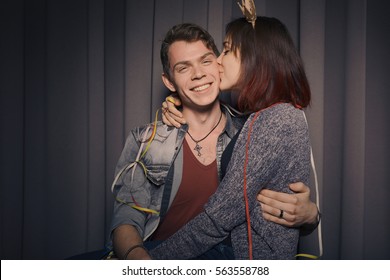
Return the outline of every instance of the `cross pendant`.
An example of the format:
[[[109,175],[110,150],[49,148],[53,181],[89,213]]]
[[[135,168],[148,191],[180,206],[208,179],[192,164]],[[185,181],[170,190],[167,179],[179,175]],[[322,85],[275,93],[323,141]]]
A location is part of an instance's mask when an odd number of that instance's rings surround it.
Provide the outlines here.
[[[194,150],[198,152],[198,154],[197,154],[200,158],[201,154],[200,151],[202,148],[197,142],[194,149]]]

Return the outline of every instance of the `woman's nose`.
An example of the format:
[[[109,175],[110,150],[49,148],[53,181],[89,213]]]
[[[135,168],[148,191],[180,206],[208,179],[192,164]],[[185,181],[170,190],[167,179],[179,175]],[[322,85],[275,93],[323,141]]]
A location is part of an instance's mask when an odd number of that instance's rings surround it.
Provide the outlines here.
[[[222,53],[218,56],[217,61],[217,63],[220,64],[222,63],[222,59],[223,53]]]

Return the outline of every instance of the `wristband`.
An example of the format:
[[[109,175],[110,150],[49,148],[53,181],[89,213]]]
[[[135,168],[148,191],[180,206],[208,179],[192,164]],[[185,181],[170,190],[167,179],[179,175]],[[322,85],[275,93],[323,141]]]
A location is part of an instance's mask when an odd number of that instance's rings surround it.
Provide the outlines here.
[[[131,251],[132,251],[137,248],[139,248],[139,247],[144,249],[145,250],[147,249],[142,245],[144,244],[138,244],[136,245],[135,245],[129,248],[124,255],[123,260],[126,260]]]

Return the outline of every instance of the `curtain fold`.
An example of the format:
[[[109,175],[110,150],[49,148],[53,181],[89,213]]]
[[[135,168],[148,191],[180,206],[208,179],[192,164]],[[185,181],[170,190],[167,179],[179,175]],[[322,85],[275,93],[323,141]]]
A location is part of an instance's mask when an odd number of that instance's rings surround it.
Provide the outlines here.
[[[113,199],[109,189],[113,178],[115,165],[131,127],[151,121],[167,92],[162,83],[159,50],[162,38],[169,27],[180,22],[192,21],[208,29],[221,48],[225,24],[240,15],[236,0],[204,0],[195,2],[190,0],[146,1],[117,0],[113,1],[67,0],[38,0],[34,1],[6,0],[0,9],[1,31],[0,51],[1,173],[0,179],[1,197],[0,254],[2,259],[62,259],[84,252],[103,248],[108,237]],[[303,58],[313,95],[313,101],[307,113],[320,186],[320,196],[324,249],[324,259],[390,259],[390,202],[390,171],[390,111],[387,107],[390,101],[388,72],[390,68],[390,25],[387,18],[390,13],[390,2],[377,0],[257,0],[258,14],[278,18],[286,24]],[[301,242],[303,252],[316,253],[317,237],[313,234]]]

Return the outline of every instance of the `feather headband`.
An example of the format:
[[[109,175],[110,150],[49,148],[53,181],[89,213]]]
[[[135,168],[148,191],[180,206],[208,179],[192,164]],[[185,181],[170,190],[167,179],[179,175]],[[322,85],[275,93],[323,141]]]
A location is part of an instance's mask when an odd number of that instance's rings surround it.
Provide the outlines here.
[[[242,0],[240,4],[240,2],[237,2],[243,14],[248,22],[252,24],[253,28],[255,28],[255,24],[257,17],[256,12],[256,8],[254,2],[254,0]]]

